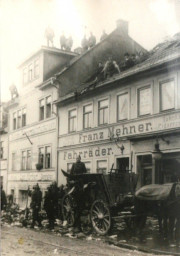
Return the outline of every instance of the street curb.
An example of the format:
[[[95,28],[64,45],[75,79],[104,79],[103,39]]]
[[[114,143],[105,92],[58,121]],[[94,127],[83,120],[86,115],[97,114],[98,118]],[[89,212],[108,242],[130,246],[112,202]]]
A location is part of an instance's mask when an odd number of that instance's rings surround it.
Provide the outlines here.
[[[139,251],[153,254],[156,253],[158,255],[169,255],[180,256],[180,253],[172,252],[162,251],[155,249],[150,249],[146,247],[140,246],[136,246],[128,244],[120,243],[119,242],[115,243],[111,242],[111,244],[113,244],[119,247],[125,248],[126,249],[135,250]]]

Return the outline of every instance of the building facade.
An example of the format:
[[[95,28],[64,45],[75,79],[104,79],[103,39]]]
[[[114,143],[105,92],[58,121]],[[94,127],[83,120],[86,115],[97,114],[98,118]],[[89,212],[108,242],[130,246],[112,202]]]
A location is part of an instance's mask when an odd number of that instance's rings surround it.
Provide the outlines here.
[[[9,157],[8,180],[8,193],[14,195],[15,202],[19,204],[21,207],[25,207],[27,200],[27,193],[28,187],[32,188],[32,186],[38,183],[43,193],[43,195],[48,185],[57,179],[57,135],[56,130],[57,122],[55,109],[53,107],[53,102],[58,98],[58,91],[56,87],[52,85],[40,91],[38,86],[66,65],[76,54],[59,50],[55,48],[43,47],[41,49],[29,58],[19,67],[22,80],[22,90],[20,95],[12,99],[9,108]]]
[[[84,86],[84,92],[77,97],[69,93],[60,98],[57,103],[59,111],[60,120],[63,120],[63,126],[59,129],[58,152],[59,169],[70,170],[72,163],[76,161],[76,156],[80,155],[89,172],[95,172],[108,173],[112,167],[123,170],[129,170],[138,174],[138,187],[148,184],[155,183],[162,183],[174,181],[179,176],[180,164],[180,58],[178,41],[173,40],[155,48],[150,54],[148,58],[141,63],[122,72],[118,75],[110,78],[92,88]],[[65,182],[65,179],[59,171],[59,182]]]
[[[0,181],[4,191],[7,192],[7,179],[8,161],[8,119],[7,104],[5,103],[1,103],[0,108]]]

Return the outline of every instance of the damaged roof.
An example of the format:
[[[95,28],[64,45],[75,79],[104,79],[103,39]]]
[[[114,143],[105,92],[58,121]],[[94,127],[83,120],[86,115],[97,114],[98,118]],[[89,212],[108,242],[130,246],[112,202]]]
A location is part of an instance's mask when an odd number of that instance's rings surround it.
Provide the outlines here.
[[[161,65],[177,59],[180,58],[180,33],[178,33],[168,40],[165,41],[157,45],[147,54],[146,55],[146,59],[144,59],[139,63],[130,68],[123,71],[119,74],[116,74],[109,78],[103,81],[98,83],[95,87],[99,87],[113,82],[114,81],[123,79],[139,73],[142,72],[149,70],[149,69],[157,67]],[[63,97],[58,101],[63,101],[77,93],[81,95],[95,88],[88,84],[90,83],[84,83],[79,86],[77,90],[74,91],[74,93],[71,93]]]

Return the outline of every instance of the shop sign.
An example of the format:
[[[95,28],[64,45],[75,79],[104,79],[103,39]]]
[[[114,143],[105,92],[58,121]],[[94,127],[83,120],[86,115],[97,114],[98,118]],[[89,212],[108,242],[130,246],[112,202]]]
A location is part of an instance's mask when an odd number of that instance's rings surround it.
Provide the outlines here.
[[[95,157],[108,156],[113,154],[112,148],[111,147],[105,148],[95,147],[97,148],[92,148],[81,150],[65,151],[64,153],[63,160],[68,160],[77,159],[75,158],[79,155],[84,159],[89,158],[87,159]]]
[[[61,137],[59,141],[59,146],[61,147],[81,144],[93,142],[105,140],[118,137],[122,138],[128,136],[128,137],[140,134],[146,134],[158,131],[160,131],[172,129],[180,127],[180,113],[174,113],[167,115],[154,117],[150,117],[147,119],[142,120],[138,121],[132,121],[128,123],[124,124],[119,124],[105,128],[93,131],[94,132],[87,132],[76,134],[69,136],[65,137]]]
[[[37,181],[35,182],[42,181],[51,181],[55,180],[55,174],[54,172],[52,173],[30,173],[32,174],[27,173],[19,174],[20,173],[13,174],[9,174],[9,181]]]
[[[17,139],[24,138],[25,138],[25,134],[24,136],[25,132],[29,137],[35,135],[40,134],[44,132],[50,131],[56,128],[56,121],[54,120],[50,120],[48,123],[44,124],[42,124],[36,125],[30,128],[24,129],[20,131],[14,132],[11,134],[10,135],[10,141]]]

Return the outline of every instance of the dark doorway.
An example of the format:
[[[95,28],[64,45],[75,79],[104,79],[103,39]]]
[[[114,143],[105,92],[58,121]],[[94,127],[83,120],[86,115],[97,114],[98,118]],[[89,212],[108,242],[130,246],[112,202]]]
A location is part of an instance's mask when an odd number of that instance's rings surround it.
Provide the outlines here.
[[[152,184],[152,155],[148,154],[149,155],[142,155],[137,157],[137,169],[139,177],[139,182],[140,184],[138,185],[142,186],[150,184]]]
[[[162,163],[162,174],[161,172],[162,183],[177,182],[180,178],[180,154],[179,152],[177,153],[171,153],[163,154]]]
[[[117,158],[116,163],[117,169],[119,169],[121,171],[128,171],[129,169],[129,157],[124,157],[122,158]]]

